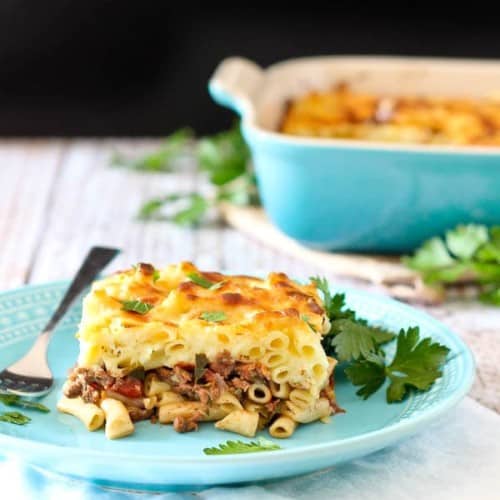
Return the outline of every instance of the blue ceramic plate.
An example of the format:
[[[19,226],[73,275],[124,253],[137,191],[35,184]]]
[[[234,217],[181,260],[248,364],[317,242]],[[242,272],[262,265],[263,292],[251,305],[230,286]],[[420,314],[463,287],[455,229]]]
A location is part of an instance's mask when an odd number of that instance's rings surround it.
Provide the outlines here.
[[[404,403],[387,405],[383,389],[366,401],[360,400],[339,369],[337,376],[337,399],[346,412],[333,418],[330,424],[317,423],[301,426],[291,439],[279,441],[283,450],[242,455],[210,456],[203,455],[203,448],[216,445],[228,439],[238,439],[236,435],[213,429],[213,424],[202,424],[199,432],[178,435],[170,426],[153,425],[148,422],[139,423],[133,436],[117,441],[107,441],[102,431],[88,433],[77,419],[57,412],[55,408],[67,371],[76,362],[78,343],[74,336],[80,315],[80,306],[75,306],[66,317],[54,335],[50,346],[49,360],[56,378],[56,389],[42,401],[53,410],[48,414],[32,413],[32,423],[22,427],[0,422],[0,453],[15,455],[34,465],[55,472],[109,485],[145,489],[159,489],[185,485],[198,486],[272,479],[305,473],[358,457],[390,445],[428,426],[431,422],[460,401],[470,388],[474,374],[474,363],[470,352],[460,339],[444,326],[426,315],[398,302],[356,291],[347,291],[348,305],[370,320],[394,329],[418,324],[424,335],[429,336],[451,348],[450,361],[445,365],[443,377],[426,393],[411,395]],[[46,321],[65,290],[67,283],[53,283],[39,286],[31,286],[0,294],[0,369],[8,365],[24,353]]]

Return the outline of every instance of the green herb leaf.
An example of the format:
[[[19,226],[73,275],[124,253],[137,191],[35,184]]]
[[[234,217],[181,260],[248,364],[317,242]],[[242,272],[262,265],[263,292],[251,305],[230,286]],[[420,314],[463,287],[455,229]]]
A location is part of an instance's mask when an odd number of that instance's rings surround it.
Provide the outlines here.
[[[485,262],[475,262],[477,261],[471,263],[471,269],[476,278],[480,283],[488,284],[500,284],[500,267],[497,263]]]
[[[230,440],[225,443],[221,443],[216,447],[206,448],[202,451],[207,455],[217,455],[238,454],[260,452],[278,450],[282,448],[280,446],[269,440],[263,438],[259,438],[255,441],[245,442],[239,440],[234,442]]]
[[[493,289],[489,289],[481,293],[479,297],[480,301],[487,304],[498,306],[500,306],[500,288],[495,288]]]
[[[360,359],[354,362],[345,368],[346,375],[353,385],[362,387],[355,393],[359,396],[366,400],[371,395],[377,391],[383,384],[386,378],[385,367],[385,363],[382,357],[375,355],[370,355],[368,359]]]
[[[406,257],[402,260],[407,266],[419,272],[427,283],[454,283],[465,280],[473,280],[481,284],[500,284],[500,226],[495,226],[489,229],[482,225],[469,224],[457,226],[454,230],[448,231],[444,240],[438,238],[434,238],[428,241],[419,249],[415,253],[413,257]]]
[[[226,202],[240,206],[256,206],[260,205],[260,199],[258,191],[256,178],[254,172],[246,172],[234,180],[222,186],[218,187],[216,199],[217,202]]]
[[[241,205],[259,205],[259,199],[255,176],[250,165],[250,152],[242,136],[238,124],[231,129],[202,139],[193,147],[189,147],[192,137],[191,131],[183,129],[169,136],[159,149],[143,157],[130,160],[121,155],[115,155],[112,164],[142,171],[157,172],[171,170],[179,158],[187,155],[196,157],[199,170],[208,174],[210,182],[216,186],[215,197],[207,198],[198,193],[177,193],[149,200],[139,209],[138,218],[144,220],[168,220],[180,225],[195,225],[201,223],[208,209],[212,206],[223,201]]]
[[[209,363],[209,361],[207,357],[204,353],[197,353],[195,356],[195,365],[194,374],[195,382],[197,383],[202,376],[204,372],[206,367]]]
[[[25,425],[31,421],[31,418],[19,412],[10,412],[0,413],[0,421],[1,421],[17,425]]]
[[[37,402],[21,398],[20,396],[11,394],[0,394],[0,402],[6,405],[11,406],[15,406],[28,409],[32,409],[40,411],[46,413],[50,412],[49,408],[42,404]]]
[[[482,245],[488,241],[489,237],[487,228],[482,225],[476,225],[471,224],[467,225],[459,225],[453,230],[446,232],[446,243],[451,253],[460,259],[465,260],[470,259]]]
[[[131,312],[137,313],[143,315],[147,314],[154,306],[150,304],[143,302],[139,300],[131,300],[127,301],[122,301],[122,309]]]
[[[141,157],[133,159],[129,158],[122,154],[116,153],[111,157],[111,166],[121,167],[144,172],[168,172],[172,170],[175,162],[187,154],[187,147],[192,140],[193,136],[193,132],[187,128],[183,128],[168,136],[158,149]]]
[[[351,319],[355,320],[356,318],[354,311],[345,308],[345,294],[339,293],[332,296],[328,282],[326,278],[316,277],[311,277],[310,279],[322,293],[325,311],[331,321],[338,319]]]
[[[331,328],[329,333],[323,337],[322,344],[327,355],[335,356],[342,361],[355,360],[361,357],[366,358],[369,353],[377,353],[380,345],[393,339],[395,334],[381,327],[369,325],[365,319],[357,317],[354,311],[345,307],[345,294],[338,294],[332,295],[327,280],[319,277],[312,277],[311,280],[323,294],[325,311],[331,323]]]
[[[230,130],[217,134],[213,136],[204,138],[199,142],[197,156],[201,170],[207,172],[211,183],[219,186],[227,184],[242,175],[247,171],[247,165],[250,158],[250,153],[246,144],[242,136],[238,125]]]
[[[138,218],[144,220],[153,219],[162,208],[171,201],[175,201],[179,199],[177,194],[170,196],[166,196],[161,198],[157,198],[151,199],[142,205],[140,209],[138,214]]]
[[[360,387],[356,394],[365,399],[378,390],[388,377],[390,381],[386,397],[389,403],[403,399],[411,388],[426,390],[441,376],[440,366],[446,359],[449,349],[426,338],[419,341],[419,328],[409,328],[406,332],[402,329],[397,338],[396,354],[391,364],[386,366],[384,353],[379,346],[394,339],[395,334],[384,328],[370,325],[367,320],[357,317],[355,312],[345,307],[345,296],[339,294],[332,296],[326,279],[317,277],[311,279],[323,294],[325,307],[331,323],[331,331],[323,337],[322,343],[326,353],[335,356],[341,361],[351,362],[344,370],[348,378],[353,384]],[[441,257],[441,261],[450,261]]]
[[[160,271],[156,269],[155,269],[153,273],[152,278],[153,283],[156,283],[160,277]]]
[[[417,271],[428,271],[453,265],[457,262],[452,258],[442,239],[436,237],[429,240],[422,245],[415,253],[413,257],[407,257],[403,258],[404,263],[409,267]]]
[[[481,262],[490,262],[500,264],[500,241],[496,242],[492,241],[487,243],[480,248],[475,256],[476,259]]]
[[[429,270],[423,273],[425,281],[429,284],[448,283],[454,283],[468,276],[472,276],[473,270],[473,265],[469,262],[458,262],[448,267]]]
[[[200,286],[207,289],[211,289],[215,284],[201,275],[197,273],[188,273],[187,276],[191,281]]]
[[[410,388],[415,388],[421,390],[427,390],[442,374],[440,367],[444,363],[449,352],[449,348],[427,338],[420,340],[419,327],[413,327],[399,333],[397,340],[396,354],[391,364],[387,366],[386,372],[391,382],[387,390],[387,399],[389,403],[402,400],[407,394]]]
[[[195,225],[199,224],[210,206],[209,200],[194,192],[188,199],[188,206],[184,209],[180,210],[171,217],[171,220],[178,225],[185,226]]]
[[[151,199],[142,206],[137,217],[143,220],[167,220],[182,226],[196,225],[200,223],[211,204],[209,200],[197,193],[185,193],[183,194],[174,194],[159,198]],[[162,214],[164,209],[168,209],[168,213]]]
[[[218,282],[214,283],[207,279],[203,276],[197,273],[188,273],[187,276],[191,281],[204,288],[212,290],[217,290],[225,284],[225,280]]]
[[[336,320],[332,324],[332,330],[333,336],[331,336],[330,344],[335,350],[336,355],[340,361],[356,360],[360,358],[367,358],[369,355],[378,351],[378,345],[389,341],[394,338],[394,334],[382,329],[376,328],[347,319]]]
[[[391,363],[387,366],[383,357],[377,354],[369,353],[366,359],[359,359],[346,368],[345,372],[350,381],[357,386],[361,386],[357,393],[365,400],[383,385],[387,377],[390,382],[386,395],[388,403],[398,402],[405,398],[412,388],[424,391],[429,389],[436,380],[442,376],[441,366],[445,361],[450,349],[428,338],[420,339],[419,328],[415,327],[401,330],[397,338],[397,344],[396,353]]]
[[[211,322],[218,322],[223,321],[227,319],[225,312],[221,311],[205,311],[207,312],[202,312],[200,315],[200,319]]]

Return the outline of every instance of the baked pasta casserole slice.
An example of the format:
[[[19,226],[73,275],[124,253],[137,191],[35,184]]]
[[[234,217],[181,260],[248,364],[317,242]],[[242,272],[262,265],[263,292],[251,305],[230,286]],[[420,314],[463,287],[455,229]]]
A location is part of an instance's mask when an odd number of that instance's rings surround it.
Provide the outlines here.
[[[68,375],[58,409],[81,419],[90,431],[105,426],[106,437],[113,439],[133,433],[135,421],[148,419],[173,426],[179,432],[197,430],[199,422],[215,421],[215,427],[251,437],[260,429],[267,427],[272,437],[283,438],[291,436],[298,425],[318,420],[324,421],[340,410],[335,401],[333,371],[336,361],[326,355],[321,344],[322,335],[329,331],[330,324],[314,283],[301,285],[281,273],[270,273],[266,279],[199,271],[192,263],[183,262],[160,270],[144,263],[96,282],[84,300],[82,318],[77,336],[81,345],[77,364]]]

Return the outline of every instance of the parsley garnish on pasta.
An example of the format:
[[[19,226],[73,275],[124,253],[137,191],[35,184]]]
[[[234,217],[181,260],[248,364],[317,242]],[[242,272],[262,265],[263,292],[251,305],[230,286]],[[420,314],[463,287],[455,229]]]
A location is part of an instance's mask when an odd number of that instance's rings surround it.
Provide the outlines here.
[[[224,281],[217,282],[215,283],[207,279],[203,276],[197,273],[189,273],[187,276],[191,281],[200,286],[204,288],[212,290],[216,290],[220,288],[224,283]]]
[[[207,312],[202,312],[200,315],[200,319],[211,322],[218,322],[223,321],[227,319],[227,316],[225,312],[221,311],[205,311]]]
[[[139,300],[132,300],[128,301],[122,301],[123,310],[136,313],[143,315],[148,313],[154,306],[150,304],[143,302]]]

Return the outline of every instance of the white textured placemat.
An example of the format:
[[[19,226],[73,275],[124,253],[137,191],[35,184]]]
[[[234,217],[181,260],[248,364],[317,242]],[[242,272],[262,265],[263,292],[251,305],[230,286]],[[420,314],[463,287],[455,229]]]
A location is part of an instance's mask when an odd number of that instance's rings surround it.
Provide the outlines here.
[[[106,490],[81,482],[57,478],[50,474],[46,475],[9,459],[0,462],[0,472],[1,498],[17,500],[98,500],[173,499],[177,500],[210,499],[281,499],[294,498],[310,500],[332,498],[347,500],[411,500],[415,499],[436,500],[498,500],[500,496],[500,416],[467,397],[457,408],[420,434],[400,444],[347,464],[293,479],[265,483],[251,486],[214,488],[195,492],[152,494],[117,492]]]

